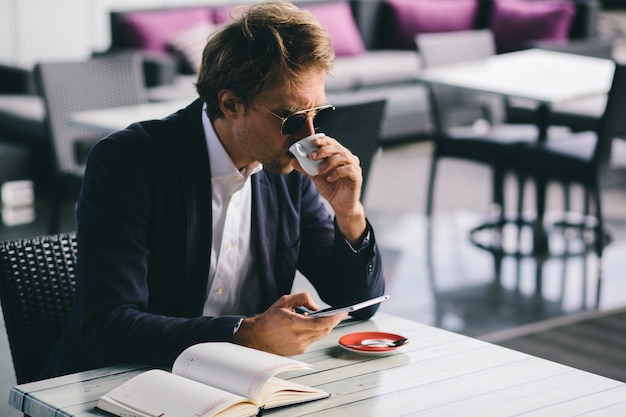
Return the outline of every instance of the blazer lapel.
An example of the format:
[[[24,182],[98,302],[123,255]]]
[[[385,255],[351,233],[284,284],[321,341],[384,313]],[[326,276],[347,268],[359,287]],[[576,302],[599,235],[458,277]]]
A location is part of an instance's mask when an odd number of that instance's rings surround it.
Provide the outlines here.
[[[275,269],[276,245],[278,222],[276,191],[264,170],[252,176],[252,228],[254,247],[254,254],[261,291],[261,311],[265,310],[277,299],[278,295],[274,274]]]
[[[187,234],[187,280],[190,284],[190,305],[194,306],[197,314],[201,316],[206,296],[212,237],[212,219],[211,178],[208,151],[201,119],[202,104],[201,100],[197,100],[182,111],[180,136],[185,138],[180,144],[185,154],[181,161],[182,185],[186,202]]]

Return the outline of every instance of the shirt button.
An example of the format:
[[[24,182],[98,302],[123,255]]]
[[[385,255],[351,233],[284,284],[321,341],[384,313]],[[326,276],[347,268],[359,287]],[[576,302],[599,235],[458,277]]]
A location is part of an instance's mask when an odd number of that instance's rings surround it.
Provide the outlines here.
[[[216,291],[217,294],[223,294],[224,292],[224,288],[225,287],[221,286],[217,288]]]
[[[227,243],[226,241],[225,248],[228,250],[232,248],[232,244],[229,240]]]

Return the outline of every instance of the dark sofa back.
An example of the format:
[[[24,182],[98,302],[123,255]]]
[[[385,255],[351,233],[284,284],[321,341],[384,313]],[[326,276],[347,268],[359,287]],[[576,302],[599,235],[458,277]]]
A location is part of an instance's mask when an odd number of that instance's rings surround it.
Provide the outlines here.
[[[366,47],[368,50],[389,48],[394,44],[391,36],[394,23],[392,11],[385,0],[350,0],[354,16]],[[576,12],[569,33],[569,39],[582,39],[597,36],[597,21],[601,5],[599,0],[565,0],[575,4]],[[479,7],[475,29],[489,28],[490,24],[493,6],[493,0],[479,0]],[[531,1],[546,1],[544,0],[527,0]]]
[[[569,36],[570,39],[580,39],[597,36],[597,26],[598,14],[601,8],[600,0],[565,0],[575,4],[576,8],[576,12],[570,29]],[[481,4],[479,12],[479,17],[478,28],[488,28],[493,7],[493,0],[480,0]],[[545,0],[527,0],[530,1],[547,1]]]
[[[368,50],[383,49],[393,47],[391,36],[393,24],[393,17],[390,9],[384,0],[347,0],[350,4],[353,15],[362,37],[365,46]],[[569,35],[569,39],[582,39],[596,36],[598,15],[601,8],[600,0],[566,0],[575,4],[576,11]],[[112,49],[133,47],[125,28],[123,16],[136,10],[129,11],[110,11],[111,45]],[[493,4],[493,0],[479,0],[480,4],[475,28],[480,29],[489,27]],[[230,4],[238,4],[237,0],[224,0],[223,3],[201,6],[190,6],[174,7],[178,9],[204,7],[211,8],[219,7]],[[340,0],[294,0],[295,4],[306,4],[338,1]],[[549,1],[547,0],[527,0],[531,1]],[[163,8],[143,10],[162,10]]]

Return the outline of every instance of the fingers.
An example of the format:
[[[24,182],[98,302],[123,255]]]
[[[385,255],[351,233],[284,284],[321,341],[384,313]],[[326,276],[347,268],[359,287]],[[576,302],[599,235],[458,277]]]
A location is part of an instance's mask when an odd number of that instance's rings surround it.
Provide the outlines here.
[[[323,196],[328,199],[331,195],[329,194],[337,191],[335,187],[340,180],[348,180],[340,182],[347,186],[354,193],[359,193],[362,182],[362,171],[359,158],[333,138],[325,136],[316,139],[316,144],[321,146],[310,155],[313,160],[324,159],[318,170],[319,175],[315,176],[313,179]],[[352,200],[358,199],[358,195],[354,194]]]
[[[312,309],[319,309],[308,293],[303,293],[283,296],[266,311],[258,316],[244,319],[239,329],[234,336],[234,342],[246,346],[282,355],[293,355],[305,352],[311,344],[326,337],[335,326],[345,317],[345,313],[333,316],[320,318],[311,318],[294,312],[295,306],[304,305]]]
[[[340,167],[344,168],[341,172],[335,179],[354,173],[361,173],[359,158],[333,138],[326,136],[315,139],[315,144],[320,147],[310,155],[312,160],[324,160],[319,169],[319,173],[323,174],[333,169]]]
[[[358,178],[362,176],[362,171],[359,165],[341,165],[333,169],[334,168],[330,168],[326,169],[323,165],[320,169],[320,174],[324,174],[328,173],[324,178],[329,182],[335,182],[343,178]]]
[[[274,307],[286,309],[294,311],[296,307],[302,306],[312,310],[317,310],[320,308],[309,294],[305,292],[295,294],[285,295],[279,298],[274,304],[271,308]]]

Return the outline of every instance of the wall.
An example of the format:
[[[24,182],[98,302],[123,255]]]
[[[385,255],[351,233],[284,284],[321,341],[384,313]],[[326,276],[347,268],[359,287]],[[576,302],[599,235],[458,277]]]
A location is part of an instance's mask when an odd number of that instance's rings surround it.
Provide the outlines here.
[[[0,0],[0,60],[9,60],[15,53],[14,46],[12,41],[14,31],[13,18],[14,13],[12,4],[7,0]]]
[[[86,56],[90,53],[92,41],[91,27],[92,5],[98,1],[72,0],[60,0],[56,1],[42,0],[0,0],[0,62],[25,67],[30,67],[38,60],[64,58],[78,58]]]
[[[109,10],[116,9],[154,8],[172,6],[222,3],[226,0],[49,0],[0,0],[0,64],[5,64],[28,68],[32,67],[38,60],[71,59],[81,59],[88,56],[91,52],[107,50],[110,42],[109,23]]]

